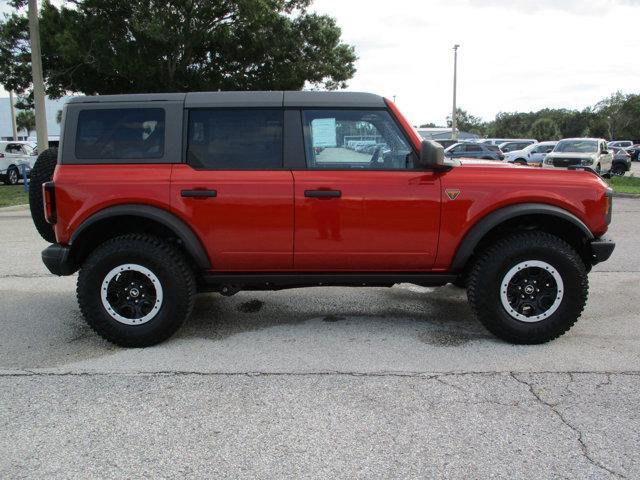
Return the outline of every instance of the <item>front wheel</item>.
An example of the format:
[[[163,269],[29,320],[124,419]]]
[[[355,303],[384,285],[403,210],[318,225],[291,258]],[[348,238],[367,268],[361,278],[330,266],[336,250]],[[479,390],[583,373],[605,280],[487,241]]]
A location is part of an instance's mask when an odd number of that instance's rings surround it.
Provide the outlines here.
[[[195,292],[194,274],[183,255],[176,248],[160,239],[144,235],[127,235],[107,241],[92,253],[81,268],[77,283],[77,293],[79,305],[86,321],[93,330],[108,341],[127,347],[146,347],[162,342],[175,333],[192,311]]]
[[[475,315],[486,328],[501,339],[518,344],[540,344],[555,339],[570,329],[581,315],[588,296],[588,279],[586,267],[577,252],[568,244],[556,236],[540,232],[528,232],[511,235],[499,241],[484,251],[479,257],[471,271],[468,283],[468,298]]]

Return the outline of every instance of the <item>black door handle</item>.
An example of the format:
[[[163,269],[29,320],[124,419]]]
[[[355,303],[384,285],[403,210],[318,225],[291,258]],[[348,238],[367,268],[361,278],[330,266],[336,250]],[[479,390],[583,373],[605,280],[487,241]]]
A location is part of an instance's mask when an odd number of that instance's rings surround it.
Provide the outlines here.
[[[217,190],[200,189],[202,190],[195,189],[193,190],[181,190],[181,196],[187,198],[211,198],[217,196]]]
[[[341,190],[305,190],[304,195],[308,198],[341,198]]]

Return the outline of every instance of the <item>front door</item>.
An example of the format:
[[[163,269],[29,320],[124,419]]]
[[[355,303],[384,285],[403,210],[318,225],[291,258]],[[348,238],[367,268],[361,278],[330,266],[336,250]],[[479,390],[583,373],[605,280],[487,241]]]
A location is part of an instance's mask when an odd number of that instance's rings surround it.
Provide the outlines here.
[[[416,271],[429,269],[433,264],[436,254],[440,216],[440,181],[436,173],[414,169],[415,153],[387,110],[341,110],[303,110],[306,155],[308,169],[294,171],[295,191],[295,240],[294,269],[304,271]]]
[[[264,271],[290,269],[293,263],[293,179],[291,171],[283,169],[283,109],[195,109],[189,111],[187,153],[187,163],[173,166],[171,185],[172,209],[192,227],[203,243],[211,261],[214,271]]]

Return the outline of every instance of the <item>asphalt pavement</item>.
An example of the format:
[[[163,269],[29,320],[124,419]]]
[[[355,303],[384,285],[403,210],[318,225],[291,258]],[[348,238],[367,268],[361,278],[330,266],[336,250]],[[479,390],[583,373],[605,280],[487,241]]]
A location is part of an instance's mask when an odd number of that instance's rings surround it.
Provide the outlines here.
[[[497,340],[473,319],[463,291],[453,287],[427,288],[401,284],[390,289],[321,288],[270,292],[247,292],[228,298],[213,294],[199,296],[194,315],[173,339],[154,348],[126,350],[106,343],[85,326],[75,300],[75,277],[58,278],[46,273],[38,254],[47,245],[37,235],[25,208],[0,209],[0,433],[0,478],[138,478],[142,477],[273,478],[640,478],[640,314],[638,309],[640,274],[640,200],[616,198],[611,231],[619,245],[610,261],[595,268],[590,276],[591,294],[584,316],[566,336],[543,346],[513,346]]]

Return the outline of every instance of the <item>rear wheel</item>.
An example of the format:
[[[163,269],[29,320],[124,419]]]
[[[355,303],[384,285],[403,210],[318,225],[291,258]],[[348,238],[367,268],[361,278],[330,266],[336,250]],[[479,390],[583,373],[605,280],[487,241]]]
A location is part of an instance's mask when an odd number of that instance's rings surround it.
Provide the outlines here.
[[[526,166],[527,164],[527,162],[525,160],[521,159],[516,159],[514,162],[514,163],[519,165]]]
[[[555,339],[570,329],[580,316],[585,305],[588,293],[588,280],[586,268],[578,253],[562,239],[542,232],[528,232],[509,236],[490,247],[481,254],[472,269],[468,283],[468,298],[475,315],[487,329],[500,338],[509,342],[520,344],[539,344]]]
[[[31,216],[35,226],[42,238],[51,243],[55,243],[56,239],[53,226],[46,222],[44,213],[42,191],[42,184],[51,181],[57,162],[57,149],[47,149],[39,155],[31,171],[29,191],[29,201]]]
[[[169,244],[157,238],[143,235],[127,235],[110,240],[99,247],[90,255],[80,270],[77,285],[78,302],[85,319],[91,328],[108,341],[127,347],[146,347],[162,342],[175,333],[190,314],[193,307],[193,298],[195,294],[195,276],[181,252]]]
[[[7,170],[5,178],[5,184],[10,185],[17,185],[19,181],[19,172],[17,168],[18,167],[12,166],[7,169]]]

